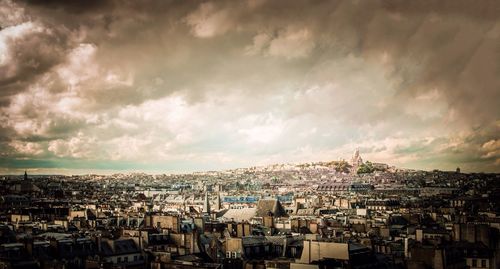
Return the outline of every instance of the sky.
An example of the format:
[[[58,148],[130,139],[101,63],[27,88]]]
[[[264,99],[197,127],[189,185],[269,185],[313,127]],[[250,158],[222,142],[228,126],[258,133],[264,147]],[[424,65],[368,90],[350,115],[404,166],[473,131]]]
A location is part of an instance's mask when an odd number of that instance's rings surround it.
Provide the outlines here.
[[[297,163],[348,159],[358,147],[364,160],[387,163],[401,168],[454,170],[458,167],[467,172],[500,172],[500,1],[272,1],[258,0],[236,1],[104,1],[98,0],[56,1],[27,0],[21,1],[0,0],[0,174],[18,174],[27,170],[33,174],[63,174],[108,173],[138,171],[150,173],[177,173],[235,168],[281,163]]]

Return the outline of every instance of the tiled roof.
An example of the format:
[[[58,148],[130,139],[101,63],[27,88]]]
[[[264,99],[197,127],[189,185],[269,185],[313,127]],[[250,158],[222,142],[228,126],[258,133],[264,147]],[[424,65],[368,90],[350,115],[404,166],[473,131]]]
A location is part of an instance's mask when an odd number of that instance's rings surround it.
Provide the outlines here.
[[[256,208],[244,208],[240,209],[230,209],[221,217],[228,220],[232,219],[238,222],[250,221],[252,218],[256,216]]]
[[[269,214],[272,214],[272,216],[277,217],[285,216],[286,215],[285,211],[280,202],[276,199],[260,199],[257,205],[257,209],[256,216],[258,217],[262,217],[269,216]]]

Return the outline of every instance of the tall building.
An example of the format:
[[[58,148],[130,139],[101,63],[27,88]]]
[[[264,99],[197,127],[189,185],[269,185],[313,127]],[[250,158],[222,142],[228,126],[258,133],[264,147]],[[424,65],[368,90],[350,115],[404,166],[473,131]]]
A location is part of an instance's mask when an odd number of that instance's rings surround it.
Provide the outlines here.
[[[205,195],[203,207],[203,211],[202,213],[206,214],[210,214],[210,206],[208,194],[208,190],[207,192],[206,190]]]
[[[215,205],[215,209],[217,212],[221,210],[221,200],[220,193],[218,190],[217,195],[217,199]]]

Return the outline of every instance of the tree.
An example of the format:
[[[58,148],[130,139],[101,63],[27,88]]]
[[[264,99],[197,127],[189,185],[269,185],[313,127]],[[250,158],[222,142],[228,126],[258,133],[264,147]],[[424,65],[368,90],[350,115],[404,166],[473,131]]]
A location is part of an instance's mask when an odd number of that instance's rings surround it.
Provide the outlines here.
[[[357,174],[366,174],[373,173],[375,170],[372,163],[368,161],[362,164],[361,164],[357,171]]]
[[[344,161],[338,161],[335,166],[335,170],[338,172],[349,173],[349,168],[350,170],[351,166],[348,162]]]
[[[351,167],[352,167],[347,161],[343,160],[339,161],[331,161],[325,164],[328,166],[334,168],[336,172],[350,173],[349,172]]]

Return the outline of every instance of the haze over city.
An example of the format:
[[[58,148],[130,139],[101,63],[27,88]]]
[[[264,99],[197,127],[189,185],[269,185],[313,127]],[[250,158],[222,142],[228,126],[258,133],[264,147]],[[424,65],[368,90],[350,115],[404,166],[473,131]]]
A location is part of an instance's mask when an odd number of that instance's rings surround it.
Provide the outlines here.
[[[107,1],[7,1],[0,1],[0,174],[20,174],[27,170],[32,174],[106,174],[118,172],[143,171],[149,173],[171,173],[225,169],[279,163],[299,163],[348,159],[357,147],[365,159],[406,168],[453,170],[459,167],[466,172],[500,172],[500,79],[500,22],[497,1],[405,1]]]

